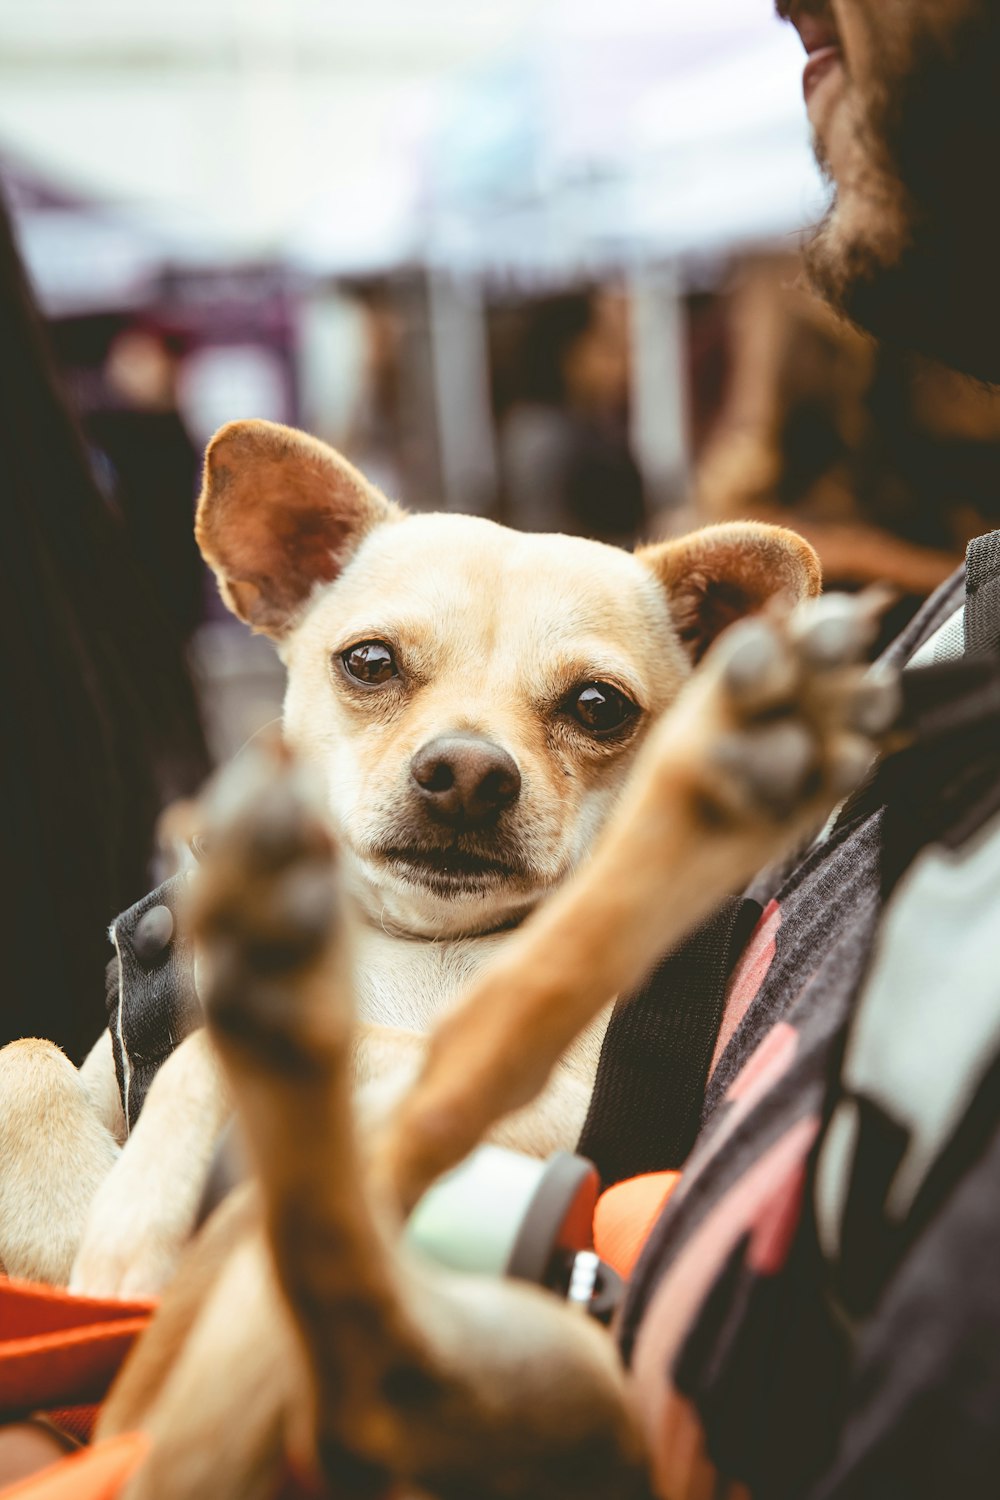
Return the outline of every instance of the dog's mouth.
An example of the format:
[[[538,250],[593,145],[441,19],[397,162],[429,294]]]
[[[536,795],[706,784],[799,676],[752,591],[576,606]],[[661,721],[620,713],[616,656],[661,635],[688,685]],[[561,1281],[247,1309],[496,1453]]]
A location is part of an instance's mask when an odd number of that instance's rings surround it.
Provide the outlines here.
[[[531,872],[520,862],[489,857],[452,845],[447,847],[393,846],[375,851],[379,860],[393,868],[393,872],[408,881],[450,892],[491,889],[501,885],[521,887],[532,882]]]

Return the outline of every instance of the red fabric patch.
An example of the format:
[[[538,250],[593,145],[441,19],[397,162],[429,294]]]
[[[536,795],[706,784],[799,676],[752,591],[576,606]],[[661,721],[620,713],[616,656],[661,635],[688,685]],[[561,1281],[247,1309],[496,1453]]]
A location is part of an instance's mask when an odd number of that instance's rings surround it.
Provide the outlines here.
[[[156,1303],[108,1301],[72,1296],[60,1289],[0,1278],[0,1417],[10,1417],[31,1411],[92,1404],[102,1399],[138,1335],[145,1329]]]
[[[753,1227],[747,1255],[747,1263],[750,1269],[761,1276],[774,1276],[784,1267],[800,1219],[806,1179],[805,1161],[800,1160],[790,1166],[784,1179],[777,1184],[770,1199],[759,1212]]]
[[[778,1022],[752,1053],[744,1066],[734,1080],[726,1097],[733,1102],[745,1100],[752,1095],[757,1096],[773,1086],[790,1065],[798,1047],[798,1034],[793,1026],[785,1022]]]
[[[652,1451],[656,1495],[675,1500],[684,1495],[713,1494],[712,1488],[683,1490],[672,1482],[698,1470],[697,1415],[681,1408],[672,1416],[676,1394],[664,1389],[664,1372],[670,1371],[722,1269],[743,1236],[760,1234],[760,1255],[779,1255],[787,1246],[787,1219],[775,1205],[778,1198],[788,1211],[795,1197],[788,1189],[801,1175],[821,1125],[818,1116],[800,1119],[739,1177],[714,1205],[688,1239],[660,1283],[642,1321],[632,1361],[636,1406]],[[769,1371],[762,1367],[759,1378],[765,1382]],[[680,1427],[672,1426],[680,1415]]]
[[[714,1071],[726,1047],[741,1023],[760,990],[775,956],[777,935],[782,919],[780,905],[773,899],[763,911],[746,948],[735,968],[729,984],[722,1020],[710,1071]]]
[[[697,1496],[713,1496],[725,1493],[722,1479],[708,1455],[705,1433],[696,1407],[671,1387],[667,1392],[656,1449],[656,1493],[672,1500],[693,1500]]]

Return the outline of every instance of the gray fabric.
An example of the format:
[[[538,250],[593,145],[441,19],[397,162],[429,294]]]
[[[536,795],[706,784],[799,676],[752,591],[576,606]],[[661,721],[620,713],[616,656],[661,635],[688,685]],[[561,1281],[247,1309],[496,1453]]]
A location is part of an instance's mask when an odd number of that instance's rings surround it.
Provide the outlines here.
[[[971,655],[976,655],[1000,652],[1000,531],[975,539],[969,543],[967,558],[968,594],[970,605],[965,620],[966,650]]]
[[[879,873],[882,809],[866,806],[864,791],[847,803],[826,840],[781,869],[765,871],[745,893],[763,909],[774,899],[781,907],[782,919],[777,951],[759,994],[723,1053],[707,1086],[702,1118],[705,1123],[723,1099],[748,1058],[774,1024],[788,1014],[806,990],[821,997],[827,988],[819,978],[836,936],[852,931],[854,944],[867,953],[880,911]],[[960,569],[929,601],[880,659],[885,666],[902,667],[961,610],[965,592],[964,574]]]
[[[1000,1494],[1000,1289],[997,1284],[997,1259],[1000,1248],[1000,1131],[994,1128],[969,1162],[956,1171],[946,1206],[929,1220],[916,1246],[888,1281],[875,1316],[859,1328],[853,1352],[853,1369],[835,1454],[829,1469],[802,1500],[970,1500]]]
[[[934,1163],[953,1134],[992,1057],[1000,1050],[1000,966],[997,961],[1000,920],[1000,823],[994,822],[976,839],[956,852],[936,847],[924,851],[904,878],[887,912],[848,1045],[842,1075],[845,1095],[833,1117],[817,1172],[818,1220],[827,1257],[836,1258],[841,1248],[840,1226],[855,1155],[836,1146],[847,1134],[846,1120],[856,1118],[858,1097],[873,1103],[905,1133],[906,1145],[891,1180],[885,1204],[886,1217],[899,1221],[907,1216]],[[855,1146],[861,1133],[852,1130]]]
[[[906,670],[916,669],[959,659],[965,654],[965,611],[964,604],[956,611],[914,655],[906,665]]]
[[[846,808],[830,842],[778,883],[783,921],[777,929],[777,954],[732,1048],[745,1064],[754,1039],[777,1036],[752,1015],[761,1004],[785,1029],[763,1090],[754,1091],[737,1064],[729,1075],[738,1086],[720,1092],[676,1194],[651,1236],[629,1289],[620,1329],[625,1353],[639,1345],[639,1370],[662,1379],[661,1427],[669,1428],[670,1381],[701,1420],[708,1454],[725,1478],[744,1482],[757,1500],[945,1500],[1000,1491],[1000,1299],[995,1272],[1000,1239],[1000,831],[995,794],[1000,775],[1000,664],[959,662],[918,676],[937,696],[937,720],[867,797],[888,790],[888,811],[866,812],[865,793]],[[910,872],[894,888],[869,981],[864,979],[880,904],[880,861],[869,864],[872,840],[899,827],[915,833]],[[708,1293],[687,1313],[680,1350],[669,1339],[694,1251],[709,1270]],[[925,612],[926,640],[955,609],[954,584]],[[799,1142],[777,1177],[760,1178],[765,1156],[777,1142]],[[1000,616],[981,589],[969,594],[970,616],[986,607],[986,634]],[[783,941],[811,969],[807,984],[780,956]],[[815,1182],[810,1176],[812,1131],[820,1131]],[[856,882],[846,899],[828,872]],[[657,1397],[643,1388],[647,1412]]]

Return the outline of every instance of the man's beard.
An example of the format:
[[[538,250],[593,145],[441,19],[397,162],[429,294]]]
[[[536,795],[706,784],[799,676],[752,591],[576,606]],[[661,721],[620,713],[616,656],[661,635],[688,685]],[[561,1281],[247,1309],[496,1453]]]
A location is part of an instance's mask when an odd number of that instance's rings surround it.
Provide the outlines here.
[[[990,0],[984,0],[979,14],[955,28],[953,61],[919,38],[904,78],[889,80],[871,97],[856,102],[850,173],[843,172],[835,203],[806,250],[807,267],[817,288],[848,317],[884,341],[920,350],[982,379],[1000,381],[1000,196],[993,187],[1000,150],[1000,112],[996,105],[1000,83],[1000,21],[989,15]]]

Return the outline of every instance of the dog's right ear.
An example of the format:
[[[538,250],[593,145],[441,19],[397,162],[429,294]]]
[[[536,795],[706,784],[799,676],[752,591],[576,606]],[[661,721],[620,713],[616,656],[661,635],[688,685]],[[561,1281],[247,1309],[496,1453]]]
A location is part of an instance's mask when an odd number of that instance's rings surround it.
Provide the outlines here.
[[[711,525],[683,537],[640,548],[634,555],[651,569],[665,589],[678,635],[693,664],[697,664],[720,633],[736,620],[763,609],[770,600],[782,597],[791,605],[820,594],[822,582],[821,566],[814,550],[802,536],[787,528],[753,521]]]
[[[403,513],[331,447],[305,434],[271,422],[254,420],[229,423],[218,431],[207,448],[202,492],[198,504],[195,531],[203,557],[216,574],[224,600],[237,616],[257,630],[278,640],[290,630],[317,583],[333,582],[365,536],[381,524],[402,519]]]

